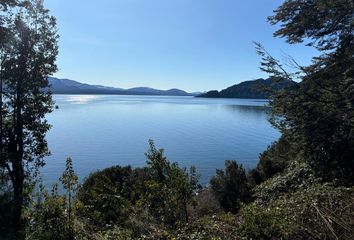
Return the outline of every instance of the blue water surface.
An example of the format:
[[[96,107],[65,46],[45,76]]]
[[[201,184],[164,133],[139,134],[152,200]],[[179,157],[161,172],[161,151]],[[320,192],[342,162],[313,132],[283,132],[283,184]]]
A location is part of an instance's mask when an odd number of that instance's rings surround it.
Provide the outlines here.
[[[254,167],[258,161],[259,154],[266,149],[269,144],[279,138],[280,133],[269,124],[265,110],[266,100],[238,99],[211,99],[188,97],[154,96],[87,95],[53,95],[59,108],[46,117],[53,126],[47,136],[48,142],[52,155],[46,159],[46,166],[41,170],[46,186],[56,182],[64,169],[65,161],[68,156],[73,158],[75,170],[82,181],[90,172],[115,165],[130,165],[134,167],[144,166],[146,162],[144,154],[148,147],[148,140],[153,139],[157,146],[165,149],[165,153],[169,160],[178,162],[180,166],[187,167],[194,165],[200,175],[200,182],[205,185],[215,173],[216,168],[224,168],[224,160],[236,160],[247,168]]]

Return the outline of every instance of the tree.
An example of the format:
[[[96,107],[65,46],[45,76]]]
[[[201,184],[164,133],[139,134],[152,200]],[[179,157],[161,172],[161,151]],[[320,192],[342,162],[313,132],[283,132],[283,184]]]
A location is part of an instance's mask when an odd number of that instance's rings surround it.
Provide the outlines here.
[[[150,179],[146,183],[146,188],[145,203],[150,212],[155,218],[161,222],[171,226],[175,226],[179,223],[188,221],[188,217],[187,206],[192,202],[195,190],[199,187],[198,182],[198,176],[194,167],[192,167],[189,174],[176,163],[170,163],[164,155],[164,149],[157,149],[153,141],[149,140],[150,147],[146,154],[148,167],[147,168],[150,174]]]
[[[133,206],[142,198],[143,191],[142,187],[147,176],[145,169],[133,169],[129,166],[125,167],[115,166],[92,173],[87,177],[78,191],[77,196],[77,200],[81,202],[83,206],[82,208],[78,210],[78,215],[84,219],[87,219],[92,226],[101,230],[112,225],[124,226],[129,219],[129,215],[134,212]]]
[[[268,19],[273,24],[280,24],[280,29],[273,35],[285,38],[289,44],[294,44],[304,42],[309,46],[315,47],[322,55],[313,58],[312,64],[308,66],[300,66],[293,58],[289,57],[289,61],[292,67],[293,71],[286,70],[283,64],[273,57],[258,43],[257,50],[263,59],[261,69],[279,79],[295,79],[300,80],[296,87],[282,91],[273,95],[271,103],[272,111],[271,122],[279,128],[285,137],[298,145],[298,149],[303,158],[308,161],[318,176],[327,181],[339,180],[344,184],[351,185],[354,181],[354,100],[354,26],[353,22],[354,4],[353,0],[287,0],[275,11],[275,15]]]
[[[5,170],[12,184],[14,204],[15,208],[13,225],[17,230],[21,229],[22,208],[25,203],[25,188],[31,184],[31,177],[35,174],[39,167],[44,165],[43,158],[49,154],[45,134],[51,127],[45,119],[45,114],[52,111],[53,104],[50,92],[45,90],[48,86],[47,77],[57,70],[55,62],[58,51],[57,41],[58,37],[55,20],[44,7],[41,0],[29,0],[27,1],[18,1],[16,6],[13,6],[6,20],[6,30],[12,41],[6,41],[6,48],[2,46],[2,57],[1,76],[2,85],[1,104],[1,165]],[[4,21],[1,21],[2,27],[4,28]]]
[[[162,226],[175,227],[182,223],[189,221],[187,206],[191,204],[195,195],[195,190],[199,187],[198,182],[198,176],[194,167],[191,168],[189,172],[185,169],[179,167],[178,163],[170,163],[164,155],[163,149],[157,149],[151,139],[149,142],[150,147],[146,154],[147,158],[147,167],[133,169],[129,166],[124,167],[116,166],[92,173],[87,177],[78,191],[76,199],[81,206],[77,212],[77,216],[86,223],[95,231],[100,230],[108,231],[113,230],[114,227],[123,228],[131,230],[133,235],[137,237],[148,232],[156,226]]]
[[[75,193],[77,189],[78,182],[78,178],[74,171],[72,161],[73,160],[69,157],[66,161],[66,167],[60,179],[61,182],[63,186],[67,191],[68,197],[67,195],[68,211],[68,222],[69,228],[68,226],[69,232],[69,239],[74,239],[73,224],[73,213],[72,204],[73,196]]]
[[[242,165],[238,165],[236,161],[225,161],[225,171],[217,169],[216,174],[210,181],[211,188],[214,193],[216,198],[224,209],[226,211],[233,213],[237,213],[241,206],[241,202],[248,202],[250,199],[250,187],[247,179],[246,172]]]

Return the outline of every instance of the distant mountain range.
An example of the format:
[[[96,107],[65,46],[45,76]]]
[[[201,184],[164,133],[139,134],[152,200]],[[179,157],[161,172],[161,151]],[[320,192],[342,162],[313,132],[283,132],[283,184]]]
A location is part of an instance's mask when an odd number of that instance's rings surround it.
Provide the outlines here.
[[[139,87],[127,89],[110,87],[98,85],[92,85],[78,82],[73,80],[67,79],[60,79],[52,77],[48,77],[49,82],[51,91],[55,94],[103,94],[126,95],[155,95],[178,96],[193,96],[201,94],[200,92],[191,93],[178,89],[161,90],[145,87]]]
[[[297,83],[290,81],[277,82],[270,78],[268,79],[260,79],[242,82],[220,91],[214,90],[203,93],[199,92],[189,93],[185,91],[178,89],[161,90],[147,87],[138,87],[127,89],[87,84],[68,79],[61,79],[53,77],[48,77],[51,91],[55,94],[101,94],[124,95],[162,95],[169,96],[192,96],[208,98],[242,98],[265,99],[269,98],[269,94],[266,90],[266,88],[278,89],[282,89],[293,86]]]
[[[215,98],[242,98],[261,99],[265,99],[269,98],[269,93],[265,88],[270,88],[274,90],[279,90],[296,85],[296,83],[292,81],[285,80],[280,82],[278,82],[271,78],[265,79],[260,78],[260,79],[242,82],[238,84],[232,86],[220,91],[214,90],[206,92],[196,96],[196,97]]]

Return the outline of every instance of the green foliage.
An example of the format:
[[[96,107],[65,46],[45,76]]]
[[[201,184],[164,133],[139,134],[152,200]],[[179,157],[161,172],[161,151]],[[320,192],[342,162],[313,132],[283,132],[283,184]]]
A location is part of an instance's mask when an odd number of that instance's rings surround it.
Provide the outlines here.
[[[75,234],[74,230],[74,226],[76,222],[76,217],[75,213],[76,207],[73,203],[73,197],[77,188],[78,178],[74,171],[71,158],[66,159],[66,167],[60,179],[61,182],[66,194],[60,194],[58,190],[58,184],[54,184],[50,193],[45,188],[42,184],[40,187],[40,191],[38,195],[38,200],[32,207],[27,210],[30,220],[27,224],[27,232],[31,233],[29,236],[34,239],[59,239],[74,239]]]
[[[241,209],[240,214],[244,222],[240,225],[241,237],[257,239],[353,239],[354,231],[352,219],[354,206],[353,189],[337,186],[341,184],[353,186],[354,150],[353,93],[354,60],[353,55],[354,25],[352,19],[354,11],[353,0],[323,0],[313,1],[287,0],[275,11],[275,15],[269,18],[272,24],[279,24],[280,28],[274,35],[284,37],[291,44],[307,41],[309,46],[313,46],[323,54],[314,58],[311,65],[306,67],[299,65],[293,58],[288,57],[290,64],[295,70],[291,72],[286,69],[285,65],[270,55],[261,45],[257,43],[257,51],[262,58],[261,69],[280,80],[301,80],[295,87],[273,94],[271,104],[272,109],[271,122],[283,133],[283,138],[291,140],[293,150],[289,149],[283,153],[291,154],[290,161],[283,172],[261,184],[254,189],[255,202]],[[255,180],[264,180],[259,167],[269,165],[271,170],[277,166],[277,154],[272,154],[272,147],[265,153],[270,155],[270,161],[263,155],[269,164],[261,163],[251,174]],[[336,186],[320,184],[320,180],[334,182]]]
[[[194,167],[191,168],[189,174],[185,170],[180,168],[177,163],[170,163],[163,154],[163,149],[156,149],[154,143],[151,139],[149,142],[150,148],[146,154],[147,158],[148,170],[150,174],[151,178],[147,181],[145,186],[147,191],[144,202],[150,213],[157,219],[168,225],[174,226],[180,222],[184,222],[188,221],[188,213],[187,209],[188,205],[192,201],[194,192],[198,186],[198,177]]]
[[[278,174],[283,172],[299,152],[295,152],[291,144],[285,137],[281,137],[278,141],[269,146],[268,149],[261,154],[259,162],[256,168],[249,171],[248,176],[253,185],[257,185],[266,180]]]
[[[30,217],[34,220],[30,224],[29,228],[27,231],[31,233],[30,236],[34,239],[48,240],[53,239],[53,240],[70,239],[70,231],[69,226],[67,223],[68,219],[67,212],[66,200],[65,196],[60,195],[58,191],[58,185],[54,184],[50,193],[41,186],[41,195],[39,201],[35,206],[32,212],[33,216]]]
[[[354,181],[354,124],[353,120],[354,110],[354,84],[353,80],[354,72],[354,25],[351,20],[354,13],[353,1],[347,0],[321,0],[315,1],[287,0],[275,12],[274,16],[270,18],[271,23],[276,24],[281,23],[280,28],[274,35],[286,38],[289,43],[298,43],[307,40],[309,45],[317,48],[323,54],[314,58],[312,64],[306,67],[301,66],[292,58],[288,57],[290,63],[295,70],[291,72],[285,69],[284,65],[270,55],[261,45],[257,44],[257,50],[263,60],[261,68],[275,78],[288,80],[297,79],[302,81],[295,87],[272,95],[272,123],[281,130],[284,136],[289,137],[298,145],[298,149],[305,154],[306,160],[314,170],[316,175],[327,181],[333,181],[338,179],[344,184],[350,186]]]
[[[53,104],[50,92],[42,90],[48,87],[47,77],[55,72],[57,68],[55,61],[58,53],[56,21],[44,7],[42,1],[34,0],[25,0],[13,1],[7,0],[1,2],[0,9],[0,86],[0,170],[11,182],[14,210],[12,219],[8,219],[19,233],[23,227],[22,220],[23,206],[28,204],[30,191],[33,186],[33,180],[39,168],[44,165],[44,159],[49,153],[45,136],[50,126],[45,118],[46,114],[52,111]]]
[[[89,228],[91,233],[111,231],[115,226],[131,230],[136,236],[146,231],[147,226],[153,222],[152,218],[146,215],[143,203],[146,190],[145,187],[145,182],[149,180],[148,172],[146,168],[142,168],[132,169],[130,166],[126,167],[115,166],[91,174],[85,180],[78,192],[77,196],[77,200],[79,204],[78,216],[85,224],[84,228]]]
[[[352,239],[354,236],[354,225],[352,218],[354,211],[354,188],[339,187],[323,184],[314,184],[310,186],[297,191],[292,191],[276,200],[270,202],[265,206],[253,203],[242,208],[240,214],[242,222],[238,231],[240,236],[249,239],[347,239]]]
[[[73,166],[72,160],[69,156],[66,161],[66,167],[61,177],[60,176],[60,180],[65,190],[67,190],[68,194],[69,195],[73,194],[76,191],[78,182],[78,178],[74,171]],[[69,197],[68,201],[72,200]]]
[[[91,225],[102,229],[117,224],[124,225],[129,218],[129,216],[134,211],[132,206],[141,198],[142,193],[140,190],[139,185],[143,184],[145,176],[145,169],[132,170],[130,166],[125,167],[116,166],[92,173],[85,180],[78,192],[77,197],[78,201],[82,204],[82,208],[79,211],[79,216],[88,220]]]
[[[316,47],[319,50],[324,50],[335,49],[345,42],[352,39],[354,25],[353,27],[352,17],[354,9],[354,4],[352,0],[311,0],[307,1],[297,0],[286,0],[282,5],[275,10],[275,15],[268,18],[273,25],[281,24],[280,29],[275,32],[274,36],[286,38],[287,42],[291,44],[298,43],[305,41],[309,41],[308,45]]]
[[[72,161],[73,160],[69,157],[66,161],[66,167],[60,179],[61,182],[64,188],[67,192],[67,196],[65,196],[66,201],[67,205],[67,214],[68,218],[67,222],[69,230],[69,239],[74,239],[74,232],[73,228],[74,222],[74,215],[72,206],[73,196],[75,193],[77,189],[78,182],[78,178],[74,171]]]
[[[147,167],[133,169],[129,166],[125,167],[116,166],[92,173],[84,182],[80,188],[77,195],[77,200],[80,207],[78,210],[78,216],[90,226],[93,232],[109,231],[116,227],[130,230],[135,237],[154,231],[155,226],[159,226],[174,227],[188,221],[188,206],[193,202],[194,192],[198,186],[198,178],[195,168],[192,167],[189,173],[179,167],[178,164],[169,162],[164,155],[162,149],[157,149],[152,141],[150,141],[150,148],[146,154],[148,159],[147,163]]]
[[[265,203],[270,202],[275,200],[281,196],[290,192],[305,188],[316,182],[320,181],[314,175],[313,171],[308,165],[308,164],[295,161],[282,173],[264,182],[252,189],[253,195],[255,202],[260,203]]]
[[[248,202],[250,199],[250,188],[245,169],[235,161],[225,161],[225,171],[221,170],[216,170],[216,176],[213,177],[210,182],[211,187],[216,197],[220,204],[224,209],[226,211],[234,213],[237,213],[241,205],[241,202]]]

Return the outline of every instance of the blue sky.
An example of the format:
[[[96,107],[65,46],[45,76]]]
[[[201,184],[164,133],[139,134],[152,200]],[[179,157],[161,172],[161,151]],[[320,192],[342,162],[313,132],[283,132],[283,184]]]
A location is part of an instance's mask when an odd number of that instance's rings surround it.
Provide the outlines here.
[[[214,89],[221,89],[245,80],[250,80],[267,76],[259,68],[259,58],[255,52],[253,41],[261,42],[271,53],[281,59],[284,53],[291,54],[300,64],[308,64],[311,58],[317,53],[309,47],[301,46],[290,46],[282,39],[276,39],[272,35],[277,28],[266,22],[266,18],[283,1],[277,0],[101,0],[87,0],[83,1],[73,0],[45,0],[45,5],[57,19],[60,37],[59,45],[60,49],[58,60],[59,71],[55,75],[56,77],[73,79],[81,82],[127,88],[141,86],[148,86],[161,89],[180,88],[189,91],[202,91]]]

